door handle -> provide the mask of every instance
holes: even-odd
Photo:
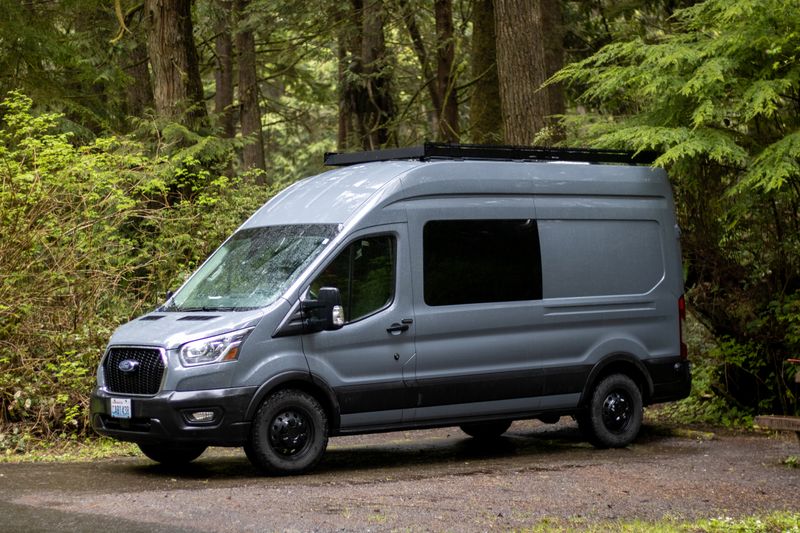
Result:
[[[385,330],[390,333],[398,333],[406,331],[409,329],[409,325],[405,324],[395,323],[393,324]]]
[[[411,319],[403,319],[401,323],[394,323],[389,327],[385,330],[389,333],[395,334],[407,331],[409,329],[410,325],[414,321]]]

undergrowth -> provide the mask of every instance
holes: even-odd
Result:
[[[532,528],[521,530],[527,533],[562,532],[583,531],[587,532],[658,533],[769,533],[777,532],[794,533],[800,532],[800,513],[779,511],[772,513],[741,517],[722,516],[691,521],[682,521],[668,518],[657,521],[606,521],[591,523],[584,519],[570,519],[566,520],[544,519]]]
[[[692,365],[692,390],[689,397],[680,401],[661,404],[649,409],[647,415],[650,420],[678,425],[703,425],[720,426],[733,429],[752,429],[754,413],[751,409],[740,405],[726,393],[725,374],[725,364],[731,364],[730,351],[738,349],[728,344],[716,342],[708,330],[689,313],[684,332],[689,349],[689,359]]]

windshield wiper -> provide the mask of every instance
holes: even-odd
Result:
[[[194,307],[189,307],[183,308],[175,306],[171,310],[179,312],[221,312],[242,311],[246,311],[258,309],[258,307],[254,307],[250,306],[249,307],[241,306],[243,307],[231,306],[209,307],[210,306]]]

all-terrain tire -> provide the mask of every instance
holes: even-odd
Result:
[[[641,392],[635,382],[625,374],[613,374],[604,378],[594,387],[586,410],[575,417],[579,427],[588,440],[598,448],[611,448],[624,447],[630,444],[637,436],[641,427],[643,414],[643,404]]]
[[[326,413],[314,397],[300,390],[286,389],[277,392],[268,397],[259,408],[253,420],[249,441],[245,447],[245,453],[252,463],[261,470],[271,475],[288,475],[304,473],[316,466],[324,454],[328,440],[328,423]]]

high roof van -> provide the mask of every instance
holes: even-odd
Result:
[[[234,232],[161,307],[116,329],[102,358],[91,402],[92,425],[99,434],[137,443],[145,455],[161,463],[185,463],[198,457],[209,446],[242,446],[253,465],[270,474],[298,474],[316,466],[332,436],[455,425],[476,439],[501,436],[514,420],[536,418],[549,423],[572,415],[589,441],[600,447],[625,447],[640,431],[644,405],[686,398],[691,388],[690,367],[681,331],[685,313],[678,225],[667,174],[624,152],[428,144],[412,148],[327,156],[326,163],[337,168],[293,184],[271,199]]]

